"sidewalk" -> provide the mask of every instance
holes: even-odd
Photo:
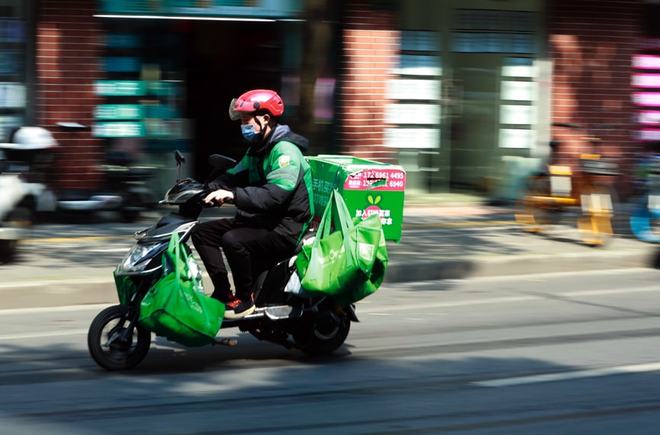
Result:
[[[390,259],[386,282],[392,284],[405,282],[538,273],[570,272],[650,266],[658,254],[658,247],[624,236],[614,238],[608,246],[594,249],[580,244],[577,231],[568,226],[553,228],[546,234],[527,234],[514,224],[512,208],[484,206],[478,197],[451,198],[445,195],[432,198],[417,202],[413,199],[406,204],[403,237],[400,244],[388,243]],[[153,216],[137,224],[129,225],[110,222],[90,224],[57,224],[38,227],[31,238],[21,245],[21,256],[16,264],[0,265],[0,308],[31,306],[69,305],[84,303],[113,303],[116,299],[112,271],[133,243],[132,232],[153,223]],[[213,215],[232,215],[232,209],[228,208]]]
[[[541,273],[570,272],[637,267],[650,267],[659,251],[657,247],[629,238],[614,238],[606,247],[591,247],[580,244],[576,229],[555,228],[544,234],[527,234],[507,220],[486,221],[462,221],[437,223],[434,230],[428,230],[430,225],[412,223],[406,226],[404,240],[398,245],[389,245],[390,262],[386,281],[392,283],[398,282]]]
[[[389,249],[391,261],[386,280],[391,283],[410,281],[413,276],[415,281],[542,273],[567,272],[652,266],[660,253],[658,247],[637,240],[631,236],[628,224],[627,205],[623,204],[614,222],[616,236],[604,247],[590,247],[582,244],[578,232],[568,219],[565,225],[549,227],[543,234],[528,234],[515,224],[513,207],[488,206],[483,198],[467,195],[442,194],[413,197],[406,203],[404,222],[404,236],[400,245],[390,244]],[[432,201],[443,205],[429,206]]]

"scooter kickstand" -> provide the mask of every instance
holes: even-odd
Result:
[[[229,337],[219,337],[218,339],[217,337],[213,343],[215,345],[222,345],[230,347],[234,347],[238,344],[238,340],[237,338]]]

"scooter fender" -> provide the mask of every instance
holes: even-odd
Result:
[[[34,198],[36,203],[35,210],[39,212],[51,212],[57,210],[57,199],[52,190],[42,183],[25,183],[25,186],[28,192],[28,195]]]
[[[355,304],[351,304],[345,307],[345,308],[347,312],[349,319],[353,322],[359,323],[360,322],[356,314],[355,309]]]
[[[3,194],[0,197],[0,221],[2,221],[23,199],[28,193],[28,191],[25,185],[17,175],[0,175],[0,190]]]

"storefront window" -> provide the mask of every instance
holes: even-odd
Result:
[[[432,31],[406,30],[401,32],[400,54],[387,88],[387,96],[391,102],[386,109],[386,146],[394,148],[434,149],[440,147],[440,135],[441,107],[437,104],[441,97],[441,78],[440,39],[438,33]]]
[[[635,106],[638,126],[637,133],[637,139],[643,142],[660,142],[660,20],[659,16],[660,10],[660,4],[646,4],[643,25],[643,36],[640,50],[634,57],[632,62],[633,72],[632,80],[633,92],[632,99]]]
[[[23,124],[25,120],[25,115],[27,95],[26,88],[26,12],[27,2],[20,0],[0,0],[0,140],[5,141],[10,131],[14,128]]]
[[[402,30],[401,35],[399,54],[387,87],[387,96],[390,101],[386,108],[385,146],[398,150],[398,159],[400,164],[405,167],[408,173],[408,189],[423,191],[427,189],[426,174],[434,169],[424,162],[436,155],[441,143],[442,107],[439,103],[442,96],[442,64],[441,59],[442,41],[438,32],[425,30]]]
[[[176,39],[163,35],[156,29],[148,33],[134,28],[132,32],[119,30],[109,31],[105,37],[106,51],[101,63],[106,78],[96,82],[96,94],[103,97],[104,102],[96,107],[94,133],[96,137],[111,139],[145,139],[144,151],[151,151],[185,146],[185,125],[181,111],[183,90],[180,74],[181,68],[173,59],[173,53],[180,53]]]
[[[184,176],[207,177],[209,169],[207,156],[217,152],[237,159],[245,152],[239,126],[227,117],[227,108],[232,98],[251,88],[280,88],[282,81],[283,40],[292,23],[243,17],[235,20],[225,16],[216,16],[205,9],[208,15],[197,19],[184,19],[183,2],[124,2],[101,1],[96,16],[101,17],[104,30],[103,53],[99,61],[104,76],[94,84],[99,103],[95,108],[93,134],[104,141],[108,152],[129,153],[138,161],[158,167],[155,191],[163,190],[170,186],[177,175],[172,158],[173,149],[183,152],[188,160]],[[212,6],[229,7],[225,2],[193,2],[198,9],[205,5],[217,12]],[[283,2],[257,1],[244,3],[265,7]],[[320,93],[323,97],[335,83],[324,83]],[[144,14],[148,8],[156,8],[153,14]],[[327,111],[321,111],[318,116],[328,117]],[[106,16],[109,11],[120,15]]]

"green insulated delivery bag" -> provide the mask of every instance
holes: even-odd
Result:
[[[143,326],[159,335],[164,336],[173,341],[189,346],[200,346],[212,342],[220,328],[226,306],[217,300],[207,296],[200,291],[200,285],[190,273],[190,254],[184,245],[180,243],[178,234],[173,234],[167,250],[163,255],[164,276],[158,280],[145,296],[141,303],[139,321]]]
[[[404,199],[406,176],[405,170],[400,166],[344,155],[320,155],[307,158],[312,171],[313,181],[314,206],[316,217],[320,218],[333,190],[337,189],[345,201],[351,217],[363,219],[373,215],[379,216],[386,240],[400,242],[402,231]]]
[[[345,304],[354,302],[376,291],[383,279],[387,262],[387,253],[380,218],[374,215],[354,226],[344,201],[337,191],[332,191],[315,238],[311,245],[304,246],[296,261],[296,267],[301,279],[301,286],[307,292],[330,296],[339,302]]]
[[[360,300],[376,291],[383,282],[388,263],[388,257],[385,239],[379,217],[374,215],[355,225],[356,231],[352,233],[352,237],[358,237],[364,230],[367,226],[378,227],[380,234],[379,241],[375,247],[375,251],[373,254],[373,263],[367,274],[366,280],[362,284],[348,288],[334,299],[341,304],[349,304]]]

